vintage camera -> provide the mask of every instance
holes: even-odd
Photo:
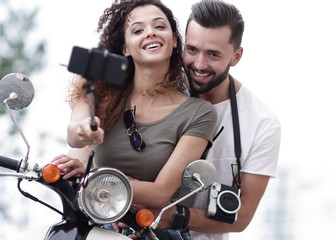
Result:
[[[207,213],[207,217],[219,221],[221,221],[232,224],[237,220],[238,212],[241,206],[240,195],[240,189],[238,188],[232,187],[215,182],[211,186],[209,194],[209,200]]]

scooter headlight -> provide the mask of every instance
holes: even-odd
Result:
[[[86,181],[86,187],[82,186],[79,195],[79,205],[90,218],[97,224],[104,224],[116,221],[122,217],[128,210],[131,204],[133,196],[133,193],[131,185],[127,177],[123,173],[116,169],[110,168],[96,168],[91,170]]]

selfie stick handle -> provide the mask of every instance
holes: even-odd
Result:
[[[90,116],[91,118],[90,127],[92,131],[97,131],[97,122],[95,120],[94,115],[95,115],[94,113],[92,101],[92,93],[90,93],[89,95],[88,93],[87,99],[88,97],[89,106]]]
[[[92,131],[96,131],[98,128],[97,129],[97,124],[95,120],[95,115],[93,103],[92,99],[92,95],[93,87],[91,83],[91,82],[87,81],[89,82],[85,83],[84,88],[86,89],[86,93],[88,101],[90,115],[91,119],[90,123],[90,127]]]

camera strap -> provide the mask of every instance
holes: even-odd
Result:
[[[235,87],[233,79],[231,75],[229,73],[229,93],[231,106],[232,116],[233,129],[234,137],[234,143],[235,153],[238,171],[237,174],[237,182],[234,178],[234,180],[236,184],[239,189],[241,188],[241,180],[240,176],[241,164],[240,160],[241,154],[241,146],[240,131],[238,114],[237,103]]]
[[[237,103],[235,87],[233,79],[231,75],[229,73],[229,93],[231,106],[232,116],[233,129],[234,137],[234,146],[238,172],[237,170],[237,182],[234,176],[233,175],[233,179],[235,183],[240,190],[241,186],[241,179],[240,175],[241,165],[240,159],[241,155],[241,146],[240,131],[238,114]],[[212,143],[208,143],[208,145],[204,151],[201,157],[201,159],[206,159],[207,154],[209,149],[212,147]],[[213,143],[223,130],[225,128],[222,126],[218,133],[217,133],[213,139]]]

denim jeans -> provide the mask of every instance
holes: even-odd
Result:
[[[170,229],[165,229],[160,231],[170,240],[191,240],[191,236],[190,235],[189,230],[185,229],[174,229],[168,228]],[[150,240],[149,236],[144,238],[139,238],[136,240]]]
[[[191,240],[191,237],[188,229],[183,229],[185,228],[179,229],[174,229],[168,228],[170,229],[165,229],[161,231],[171,240]]]
[[[191,240],[191,237],[188,229],[180,228],[182,229],[176,229],[168,228],[160,231],[170,240]],[[101,227],[110,230],[114,230],[112,224],[106,224]],[[145,237],[143,238],[138,238],[138,240],[150,240],[149,237]],[[127,232],[126,230],[125,232]]]

